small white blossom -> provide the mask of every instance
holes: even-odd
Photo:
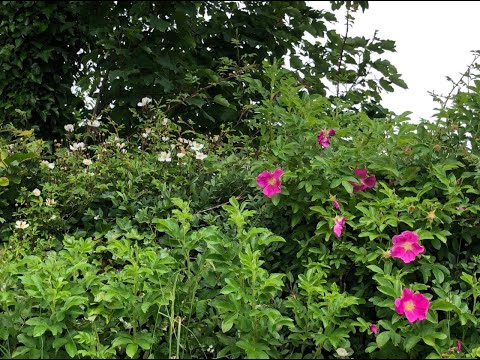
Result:
[[[196,142],[194,141],[191,145],[191,149],[195,151],[196,152],[198,152],[204,148],[204,145]]]
[[[216,352],[215,351],[213,345],[209,345],[208,349],[207,347],[207,352],[212,353]]]
[[[166,136],[162,136],[161,140],[162,138],[162,141],[167,142],[169,139],[170,138]]]
[[[182,158],[186,155],[186,154],[182,152],[178,152],[180,153],[177,153],[177,157],[181,159]]]
[[[141,136],[146,139],[147,137],[148,139],[149,134],[145,132],[144,133],[143,132]]]
[[[50,220],[54,220],[58,217],[56,215],[52,215],[49,219]]]
[[[74,130],[74,125],[72,124],[66,124],[64,127],[64,129],[68,132],[73,132]]]
[[[168,118],[164,118],[162,121],[163,126],[164,125],[167,125],[169,123],[169,119]]]
[[[346,349],[342,348],[337,348],[339,349],[336,349],[337,354],[342,357],[344,357],[348,356],[348,353]]]
[[[43,160],[42,163],[50,169],[54,170],[53,169],[55,168],[55,164],[53,162],[51,163],[45,160]]]
[[[92,165],[92,160],[88,159],[83,159],[83,161],[82,161],[84,165],[88,166]]]
[[[39,195],[40,197],[41,191],[37,188],[33,190],[32,193],[33,195],[38,197]]]
[[[143,97],[145,98],[142,98],[141,102],[138,103],[137,106],[142,107],[147,105],[152,102],[152,99],[147,97]]]
[[[74,143],[69,147],[71,151],[80,151],[85,149],[85,145],[84,142],[77,142],[79,143]]]
[[[46,201],[46,205],[49,206],[54,206],[56,203],[57,202],[53,199],[48,198],[44,201]]]
[[[158,161],[163,162],[171,162],[171,153],[169,152],[160,152],[159,156],[158,157]]]
[[[207,158],[207,155],[200,152],[196,152],[196,159],[201,160],[205,160],[203,159]]]
[[[117,142],[116,144],[117,148],[122,149],[125,147],[125,143],[119,143]]]
[[[88,124],[89,126],[97,128],[100,127],[101,123],[101,122],[97,120],[93,120],[93,121],[88,120],[87,122],[87,126]]]
[[[30,226],[29,225],[26,221],[22,221],[18,220],[16,222],[16,226],[14,226],[18,229],[25,229]]]
[[[170,144],[170,147],[172,150],[176,147],[175,144]]]
[[[127,152],[127,149],[123,149],[120,151],[124,154],[128,153]]]

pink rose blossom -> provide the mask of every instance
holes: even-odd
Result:
[[[330,199],[335,209],[339,209],[340,207],[340,205],[337,199],[336,200],[336,196],[332,196],[331,194]]]
[[[460,353],[461,351],[462,344],[461,341],[457,339],[457,343],[456,347],[457,349],[457,353]]]
[[[340,237],[345,226],[346,218],[344,217],[335,216],[335,224],[333,228],[333,233],[338,237]]]
[[[369,325],[371,326],[369,327],[372,332],[376,335],[378,334],[378,328],[376,324],[371,324],[373,325]]]
[[[362,191],[369,188],[373,188],[376,184],[376,177],[374,176],[368,176],[367,178],[367,168],[363,169],[357,168],[355,170],[355,175],[359,177],[360,177],[360,183],[351,183],[355,192],[356,190],[357,192]]]
[[[321,130],[318,135],[318,139],[317,140],[319,145],[320,145],[324,148],[328,148],[330,145],[330,141],[329,137],[333,136],[336,133],[334,129],[331,129],[327,131],[325,130]]]
[[[425,320],[429,308],[430,302],[423,294],[417,293],[413,293],[410,289],[404,288],[402,292],[402,297],[395,299],[395,308],[396,312],[400,315],[405,315],[407,319],[410,323],[420,320]]]
[[[258,175],[256,181],[259,186],[263,188],[263,192],[266,196],[270,198],[276,194],[281,193],[281,184],[280,177],[283,173],[283,169],[277,168],[273,173],[266,170]]]
[[[416,259],[417,255],[424,252],[425,248],[419,244],[419,238],[417,234],[411,231],[404,231],[399,235],[395,235],[392,239],[393,245],[391,249],[391,254],[393,258],[397,258],[401,259],[405,263],[409,263]]]

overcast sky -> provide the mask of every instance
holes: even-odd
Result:
[[[384,105],[395,112],[412,111],[411,119],[415,122],[420,118],[430,118],[437,104],[433,102],[428,92],[433,90],[437,93],[448,94],[452,87],[445,77],[448,76],[457,81],[473,59],[472,50],[480,50],[480,33],[479,29],[480,2],[454,1],[449,2],[405,1],[369,1],[369,10],[356,12],[354,25],[348,36],[364,36],[370,39],[377,29],[379,39],[390,39],[396,41],[396,53],[385,53],[385,57],[395,66],[410,89],[404,90],[396,87],[395,93],[384,94]],[[310,5],[315,8],[324,8],[330,4],[326,2],[310,1]],[[344,29],[345,19],[338,14],[338,30]]]

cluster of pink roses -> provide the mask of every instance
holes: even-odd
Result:
[[[428,311],[430,301],[422,294],[412,292],[409,288],[404,288],[401,297],[396,299],[394,303],[396,312],[400,315],[405,315],[407,319],[410,323],[420,320],[424,320]],[[404,231],[399,235],[395,235],[392,239],[393,245],[389,253],[393,258],[399,258],[405,263],[411,263],[419,254],[424,252],[424,247],[419,244],[419,238],[417,234],[411,231]],[[263,188],[263,193],[270,198],[276,194],[281,193],[281,183],[280,178],[283,173],[282,169],[278,168],[271,172],[266,170],[258,175],[256,181],[259,186]],[[367,168],[362,169],[356,168],[354,174],[360,178],[358,183],[352,182],[353,190],[357,192],[372,188],[376,185],[376,177],[373,175],[367,176],[368,172]],[[330,147],[330,137],[336,134],[334,129],[319,131],[317,142],[324,148]],[[346,221],[346,217],[337,215],[334,220],[333,232],[335,236],[340,237],[345,226]],[[331,196],[330,199],[335,209],[339,209],[340,205],[335,196]],[[379,332],[376,324],[371,324],[370,329],[375,335]]]

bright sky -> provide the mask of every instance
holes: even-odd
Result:
[[[360,11],[355,14],[355,22],[348,34],[352,36],[364,36],[371,39],[375,30],[379,30],[377,36],[381,39],[388,39],[396,41],[396,53],[384,53],[385,57],[395,66],[410,89],[405,90],[396,87],[395,92],[383,95],[384,106],[398,113],[409,111],[414,112],[410,116],[413,122],[417,122],[419,118],[430,118],[436,105],[427,91],[433,91],[438,94],[448,94],[453,87],[446,79],[448,75],[456,82],[473,59],[472,50],[480,50],[480,42],[478,17],[480,13],[480,2],[454,1],[447,2],[407,1],[369,1],[369,7],[364,14]],[[320,9],[328,7],[328,2],[308,1],[312,7]],[[344,32],[345,18],[338,13],[338,31]]]

